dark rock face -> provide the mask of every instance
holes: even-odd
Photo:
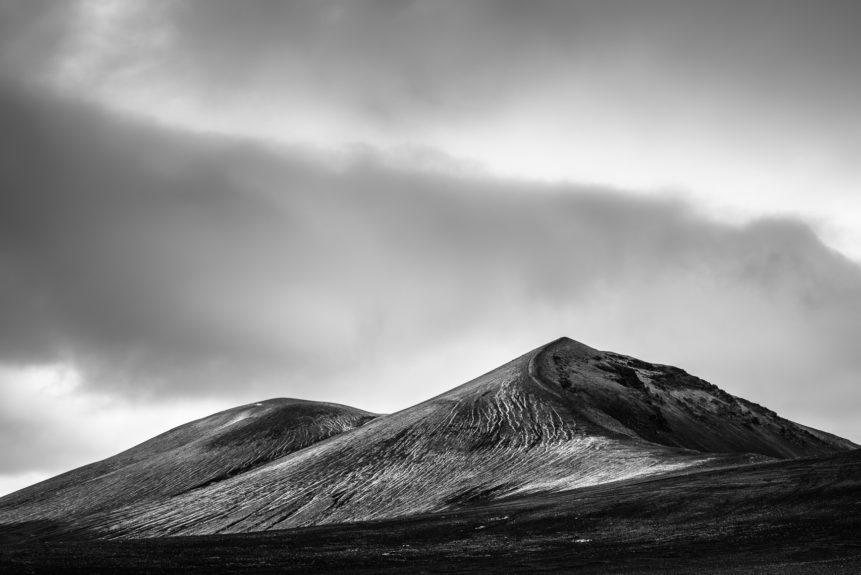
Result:
[[[287,400],[244,406],[180,427],[115,457],[63,475],[0,500],[0,524],[49,519],[63,521],[66,529],[119,537],[246,532],[395,517],[444,510],[514,495],[550,493],[623,479],[774,458],[826,455],[854,448],[851,442],[794,424],[757,405],[732,396],[682,370],[599,351],[564,337],[450,391],[399,413],[377,417],[348,407]]]
[[[614,353],[582,350],[583,345],[564,338],[546,346],[536,357],[537,371],[549,386],[556,385],[575,400],[571,404],[577,418],[605,433],[613,432],[663,445],[714,453],[750,453],[779,458],[786,458],[823,455],[838,450],[853,449],[853,443],[822,432],[818,432],[779,417],[776,413],[755,403],[730,395],[717,387],[676,367],[650,363]]]

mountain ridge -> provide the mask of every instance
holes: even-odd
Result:
[[[68,495],[56,509],[46,505],[42,514],[48,518],[72,512],[90,513],[102,509],[117,493],[142,498],[161,495],[171,496],[258,466],[370,420],[377,415],[343,405],[289,398],[276,398],[230,408],[176,427],[109,458],[72,470],[0,498],[0,514],[5,506],[40,502],[46,492],[66,490]],[[173,465],[173,458],[181,456],[184,466]],[[125,470],[127,477],[111,477]]]
[[[854,443],[792,423],[764,407],[733,396],[683,370],[597,349],[562,337],[448,391],[394,414],[379,416],[342,406],[332,413],[312,401],[299,404],[341,422],[316,435],[306,431],[321,427],[308,420],[297,434],[304,439],[283,452],[274,447],[282,436],[257,418],[267,460],[243,469],[243,434],[221,433],[213,445],[209,436],[196,440],[216,449],[219,475],[207,472],[177,486],[162,479],[173,468],[154,466],[144,477],[163,488],[141,492],[118,489],[109,504],[75,507],[74,489],[40,484],[27,489],[42,502],[25,501],[14,495],[0,498],[0,523],[60,518],[57,510],[72,508],[62,528],[104,537],[134,537],[246,532],[391,518],[446,510],[514,495],[559,491],[636,477],[765,460],[827,455],[855,448]],[[213,415],[221,422],[242,415],[242,406]],[[173,461],[174,467],[195,466],[197,459]],[[119,474],[121,486],[140,479]],[[244,419],[233,422],[241,429]],[[297,415],[288,409],[285,418]]]

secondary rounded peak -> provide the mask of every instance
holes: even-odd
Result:
[[[85,514],[104,510],[118,504],[128,504],[152,498],[171,497],[218,483],[240,474],[245,473],[332,437],[360,427],[379,416],[359,409],[339,404],[290,398],[273,398],[228,409],[176,427],[110,458],[77,469],[7,496],[2,503],[28,506],[30,512],[52,517],[74,512]],[[54,494],[53,498],[44,497],[46,492]],[[0,519],[4,504],[0,503]]]
[[[377,416],[378,414],[343,404],[329,402],[291,398],[278,397],[263,400],[231,408],[219,413],[230,413],[257,408],[257,410],[286,409],[302,410],[303,408],[310,409],[322,409],[353,414],[358,414],[370,416]]]

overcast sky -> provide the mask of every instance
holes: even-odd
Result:
[[[861,120],[861,48],[856,29],[861,7],[856,1],[480,1],[319,0],[302,2],[190,0],[0,1],[0,494],[116,452],[181,423],[235,405],[277,396],[333,401],[377,412],[395,411],[442,392],[561,335],[653,362],[674,364],[794,420],[861,442]]]

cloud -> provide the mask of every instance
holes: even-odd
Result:
[[[6,81],[38,76],[55,57],[66,37],[66,25],[73,9],[72,3],[56,2],[49,0],[7,0],[0,5],[0,80]]]
[[[556,181],[595,182],[645,193],[680,188],[711,213],[737,222],[772,213],[807,218],[828,243],[859,259],[861,205],[855,193],[861,183],[856,161],[860,131],[852,119],[861,94],[859,46],[852,23],[858,20],[858,3],[840,0],[818,3],[763,0],[752,2],[630,1],[530,2],[528,10],[516,2],[383,1],[255,2],[194,1],[114,2],[103,0],[78,2],[57,50],[41,65],[63,89],[113,108],[128,110],[188,128],[332,148],[363,142],[379,147],[425,146],[484,166],[495,174]]]
[[[561,334],[719,377],[719,386],[774,406],[780,393],[792,389],[790,407],[815,399],[822,413],[859,401],[849,382],[860,366],[847,348],[861,324],[861,275],[857,266],[824,246],[804,223],[777,219],[733,227],[705,219],[677,200],[645,198],[606,188],[522,183],[386,165],[371,152],[352,162],[270,148],[246,141],[179,133],[48,97],[24,96],[3,90],[4,160],[0,217],[0,313],[6,320],[0,332],[0,361],[11,366],[66,364],[81,370],[83,387],[123,397],[216,397],[252,400],[271,395],[316,396],[384,412],[424,398],[521,352]],[[411,364],[427,366],[439,353],[467,359],[453,368],[439,365],[407,382],[396,373]],[[799,376],[821,378],[814,386]]]
[[[700,90],[746,89],[753,95],[771,98],[779,88],[785,97],[772,103],[774,113],[797,97],[832,98],[832,103],[852,104],[826,85],[843,69],[854,67],[857,45],[851,23],[859,8],[851,1],[831,1],[814,8],[803,2],[710,3],[673,0],[635,1],[537,1],[527,8],[511,1],[447,1],[325,0],[315,3],[250,1],[240,7],[229,1],[193,0],[184,2],[79,2],[76,35],[83,47],[73,41],[60,61],[77,60],[88,80],[167,81],[213,105],[240,98],[267,104],[280,101],[288,114],[297,97],[328,101],[331,109],[364,116],[376,122],[402,125],[484,115],[539,87],[597,89],[586,84],[596,78],[615,79],[615,88],[642,88],[637,99],[627,100],[634,107],[650,105],[665,81],[677,76],[707,83]],[[105,60],[103,52],[89,49],[109,33],[111,51],[122,55]],[[800,34],[824,40],[815,47],[795,41]],[[120,75],[145,63],[149,66],[138,76]],[[822,80],[817,86],[807,82],[812,76]]]

